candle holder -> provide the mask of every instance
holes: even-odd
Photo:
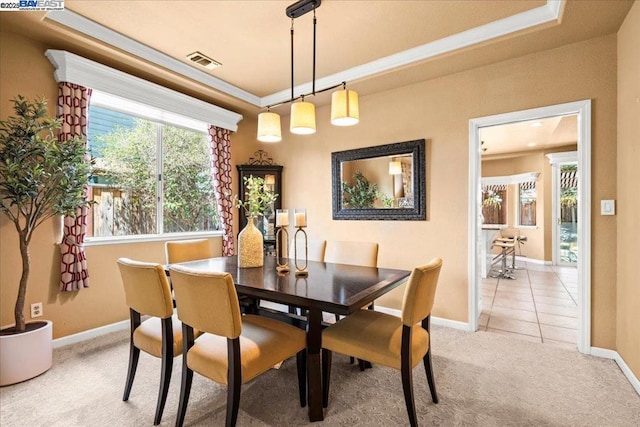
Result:
[[[288,273],[290,270],[288,263],[288,245],[289,238],[287,228],[286,228],[289,224],[289,219],[288,210],[278,209],[276,212],[276,226],[277,230],[275,235],[276,247],[276,258],[277,264],[276,269],[278,273]],[[286,252],[283,250],[281,255],[280,246],[281,236],[287,244],[285,247],[287,248]],[[285,261],[281,264],[281,258]]]
[[[298,277],[303,277],[308,276],[308,272],[307,268],[308,262],[308,244],[307,235],[304,229],[307,225],[306,209],[294,209],[294,224],[297,229],[294,235],[294,261],[296,269],[295,276]],[[298,239],[297,237],[300,232],[304,235],[304,245],[305,255],[304,259],[305,263],[302,267],[298,265],[298,254],[297,256]]]

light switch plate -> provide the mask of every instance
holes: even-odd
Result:
[[[615,215],[615,200],[601,200],[601,215]]]

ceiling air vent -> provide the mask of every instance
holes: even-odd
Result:
[[[197,51],[187,55],[187,58],[194,63],[198,65],[207,69],[212,70],[216,68],[221,66],[222,64],[209,57]]]

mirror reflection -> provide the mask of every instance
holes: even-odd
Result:
[[[342,209],[368,209],[413,208],[413,162],[411,153],[342,162],[341,167],[342,201]]]

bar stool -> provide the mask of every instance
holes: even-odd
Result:
[[[515,279],[515,277],[511,275],[511,270],[507,266],[507,258],[509,255],[513,255],[513,264],[515,264],[515,248],[516,240],[502,237],[499,237],[494,240],[492,247],[497,247],[501,248],[501,253],[494,258],[494,263],[500,261],[501,265],[501,269],[491,276],[494,278]]]

